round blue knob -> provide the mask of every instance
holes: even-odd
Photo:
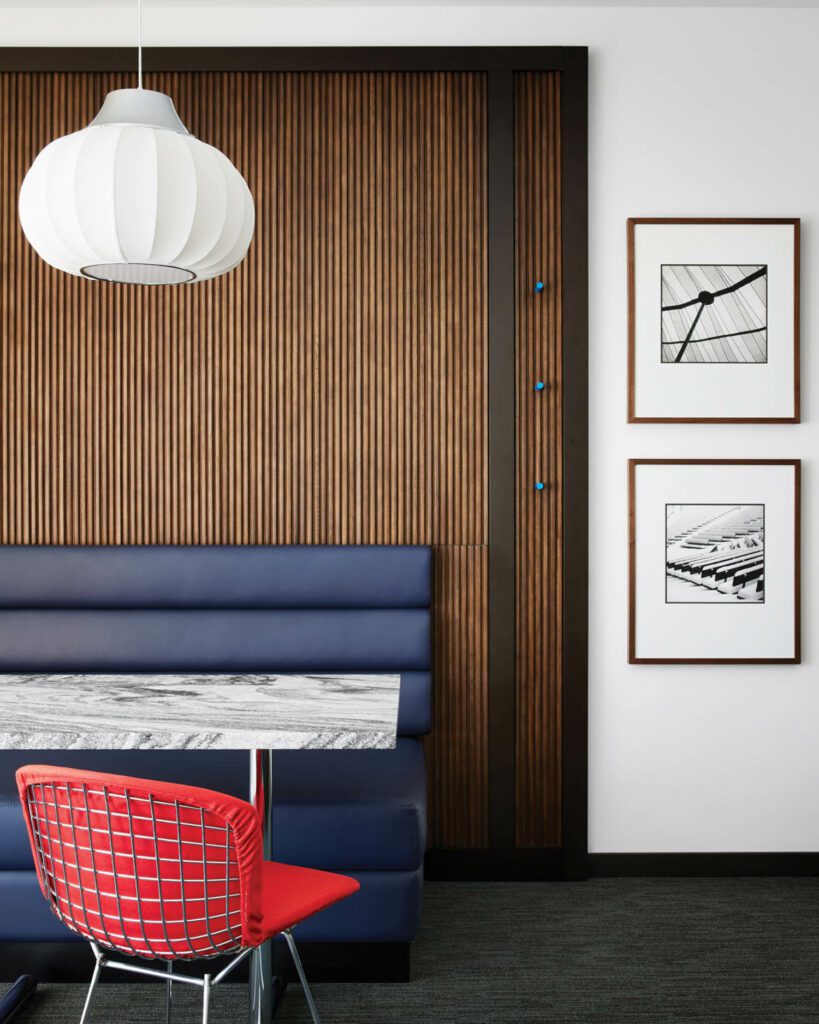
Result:
[[[544,283],[541,281],[537,281],[535,285],[535,292],[539,293],[543,291],[544,289]]]
[[[534,390],[539,392],[544,390],[545,385],[543,381],[538,381],[534,386]]]
[[[545,486],[543,482],[539,481],[537,481],[535,485],[535,489],[538,491],[543,491]]]

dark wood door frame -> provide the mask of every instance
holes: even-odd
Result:
[[[487,73],[489,152],[488,176],[489,446],[489,848],[482,850],[433,850],[428,859],[429,872],[439,877],[582,878],[587,875],[587,463],[588,449],[587,344],[587,51],[586,47],[410,48],[161,48],[144,51],[146,71],[267,71],[320,72],[479,71]],[[514,123],[514,74],[523,71],[559,71],[562,176],[561,211],[563,233],[563,558],[562,847],[558,849],[515,849],[515,436]],[[135,69],[134,48],[0,48],[0,72],[126,72]]]

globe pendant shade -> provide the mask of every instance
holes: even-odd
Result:
[[[19,200],[19,214],[24,234],[37,253],[51,266],[74,275],[115,282],[143,284],[177,284],[209,279],[229,271],[243,260],[253,235],[255,216],[253,199],[245,179],[222,152],[190,135],[178,117],[171,98],[153,90],[125,89],[109,93],[97,117],[85,129],[52,141],[39,153],[22,183]]]

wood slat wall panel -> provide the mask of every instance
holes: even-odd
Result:
[[[485,81],[480,74],[173,74],[149,76],[145,84],[170,91],[191,131],[226,151],[246,175],[257,200],[258,226],[249,258],[224,279],[184,288],[141,289],[86,282],[51,271],[26,245],[15,213],[19,183],[36,152],[53,137],[86,124],[108,88],[127,82],[115,75],[1,75],[2,139],[3,471],[2,540],[23,542],[350,543],[484,544],[486,532]]]
[[[0,543],[141,544],[429,543],[437,546],[436,731],[430,742],[435,798],[431,840],[459,846],[485,843],[486,755],[485,545],[487,541],[486,79],[482,74],[333,74],[191,73],[146,75],[146,86],[170,92],[191,132],[227,152],[247,178],[257,202],[257,230],[247,261],[225,278],[188,287],[143,289],[84,281],[49,269],[25,244],[15,209],[20,183],[35,154],[51,139],[87,124],[108,89],[134,83],[116,74],[0,74]]]
[[[488,845],[488,759],[487,740],[488,704],[488,548],[484,546],[464,547],[436,548],[434,570],[434,678],[447,680],[446,688],[438,686],[435,692],[432,733],[428,743],[432,756],[429,760],[429,791],[432,827],[430,845],[437,847],[484,847]]]
[[[516,839],[519,846],[559,846],[561,842],[561,753],[562,434],[562,307],[560,193],[560,78],[557,73],[519,73],[516,78],[517,411],[518,478],[517,511],[517,721]],[[539,295],[533,288],[538,280],[546,286]],[[533,390],[537,380],[546,384],[541,393]],[[544,491],[535,490],[536,480],[545,483]]]

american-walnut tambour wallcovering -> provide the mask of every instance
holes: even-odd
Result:
[[[170,92],[191,131],[227,152],[251,185],[258,207],[258,228],[248,261],[226,280],[186,288],[145,290],[101,286],[52,273],[23,241],[15,209],[20,180],[37,151],[52,137],[87,123],[107,90],[128,84],[127,76],[38,74],[2,76],[3,334],[3,539],[27,543],[481,543],[485,524],[485,382],[483,82],[479,76],[204,74],[146,76],[146,85]]]
[[[561,711],[562,647],[561,643],[563,563],[562,558],[562,261],[560,216],[560,76],[548,73],[522,73],[516,76],[516,244],[517,454],[517,702],[516,841],[520,846],[551,847],[561,845],[561,797],[562,775]],[[533,296],[532,283],[541,280],[543,291]],[[542,492],[531,486],[538,479],[545,483]],[[533,390],[539,380],[543,390]]]
[[[0,74],[0,544],[311,544],[425,543],[435,546],[435,712],[430,744],[431,843],[440,846],[488,846],[488,553],[487,80],[486,73],[169,73],[145,75],[145,86],[170,93],[189,131],[225,152],[249,183],[256,205],[256,232],[246,261],[226,277],[190,286],[143,288],[90,282],[53,271],[26,245],[16,216],[19,186],[36,153],[50,140],[88,124],[108,90],[133,84],[130,75],[44,72]],[[558,840],[559,778],[540,778],[560,761],[538,747],[545,718],[558,708],[557,663],[535,654],[533,637],[540,628],[558,629],[555,619],[531,614],[519,621],[518,746],[518,841],[524,845]],[[555,166],[556,76],[543,75],[524,88],[528,113],[519,113],[517,159],[552,160],[537,173],[518,167],[517,178],[546,191],[517,247],[518,260],[553,280],[560,256],[550,235],[557,193],[546,180]],[[551,530],[549,545],[519,585],[518,600],[555,597],[543,575],[554,568],[558,489],[536,510],[519,484],[519,566],[538,548],[537,529]],[[533,372],[558,373],[559,300],[527,314],[519,275],[518,386]],[[530,472],[535,451],[546,460],[540,471],[556,473],[561,459],[536,432],[556,425],[560,408],[548,397],[535,424],[519,404],[518,454]],[[545,264],[527,247],[551,244]]]
[[[359,74],[185,73],[146,76],[145,86],[169,92],[190,131],[224,151],[250,183],[257,207],[257,231],[246,262],[225,278],[188,287],[143,289],[87,282],[50,270],[24,241],[15,209],[20,183],[35,154],[52,138],[88,123],[108,90],[131,84],[127,76],[104,74],[4,74],[0,79],[2,348],[0,352],[0,540],[4,543],[143,544],[428,543],[447,546],[439,586],[459,587],[439,601],[436,658],[440,696],[432,745],[433,839],[458,845],[481,844],[485,828],[485,576],[457,571],[486,540],[486,86],[481,74]],[[434,747],[451,743],[442,776]]]

